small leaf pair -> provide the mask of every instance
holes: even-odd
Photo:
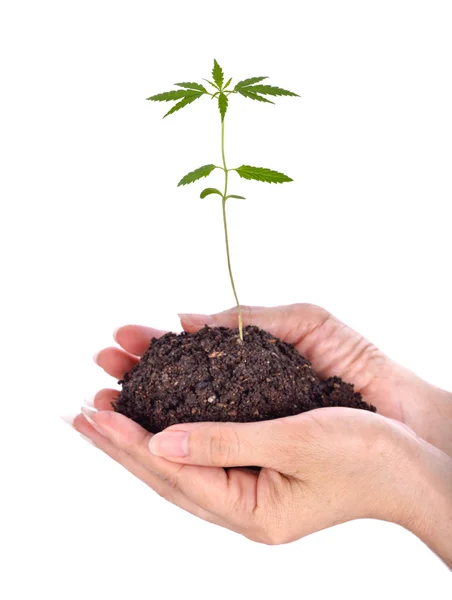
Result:
[[[218,189],[214,188],[206,188],[201,192],[200,196],[202,199],[209,195],[214,194],[221,195],[219,196],[223,197],[223,195]],[[245,197],[237,195],[232,195],[225,196],[225,201],[229,198],[241,199],[245,199]]]
[[[271,183],[280,183],[293,181],[291,178],[277,171],[271,170],[266,168],[245,165],[231,170],[235,170],[241,177],[245,179]],[[219,168],[214,165],[205,165],[189,173],[182,178],[178,184],[180,186],[189,184],[209,175],[214,169]],[[221,192],[217,192],[222,196]]]

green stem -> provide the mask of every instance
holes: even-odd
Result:
[[[223,221],[224,227],[226,250],[229,275],[238,311],[238,322],[240,339],[243,341],[243,327],[242,322],[241,309],[235,286],[231,265],[229,245],[227,224],[226,211],[226,201],[228,182],[228,170],[226,165],[224,145],[224,120],[222,120],[221,138],[223,166],[225,174],[225,184],[222,202]]]

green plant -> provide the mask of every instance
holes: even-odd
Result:
[[[232,272],[229,245],[226,211],[226,202],[229,198],[246,199],[242,196],[228,193],[228,176],[231,171],[236,171],[241,178],[271,183],[280,183],[293,181],[291,178],[279,172],[265,168],[243,165],[237,168],[228,169],[226,163],[224,141],[224,122],[229,103],[229,95],[238,94],[246,98],[256,101],[275,104],[265,96],[298,96],[297,94],[281,88],[259,83],[268,78],[264,76],[249,78],[238,82],[233,89],[229,88],[232,77],[224,84],[224,72],[215,59],[212,74],[213,81],[204,79],[215,91],[210,91],[202,84],[190,82],[173,84],[182,89],[166,92],[149,97],[148,100],[155,101],[177,101],[175,105],[165,114],[164,118],[187,106],[204,95],[218,99],[218,106],[221,118],[221,151],[223,167],[212,164],[205,165],[185,175],[179,182],[178,186],[189,184],[209,175],[216,169],[224,170],[224,192],[214,188],[205,188],[200,195],[201,199],[214,193],[221,197],[227,261],[230,280],[238,311],[238,324],[240,339],[243,340],[243,331],[241,310]]]

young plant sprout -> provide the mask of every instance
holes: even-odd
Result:
[[[229,198],[240,199],[246,199],[242,196],[228,193],[229,174],[232,170],[237,172],[241,178],[271,183],[281,183],[293,181],[291,178],[280,172],[264,168],[245,165],[235,168],[228,168],[226,163],[224,142],[225,136],[224,122],[229,103],[229,96],[233,94],[240,94],[242,97],[261,102],[275,104],[265,96],[299,96],[294,93],[278,87],[261,84],[260,82],[268,78],[264,76],[248,78],[237,83],[234,88],[230,88],[232,77],[224,84],[224,72],[215,59],[212,74],[213,81],[203,79],[214,89],[210,91],[203,85],[198,83],[186,82],[175,84],[179,89],[151,96],[147,100],[158,101],[177,101],[175,105],[165,114],[164,118],[187,106],[204,95],[209,96],[213,99],[217,98],[221,121],[221,144],[222,166],[211,164],[205,165],[185,175],[179,182],[177,186],[186,185],[209,175],[216,169],[221,169],[224,173],[224,187],[222,192],[216,188],[205,188],[199,196],[204,199],[207,195],[216,194],[221,197],[227,261],[230,280],[238,312],[238,326],[240,338],[243,341],[243,328],[241,310],[232,272],[228,235],[226,212],[226,202]]]
[[[265,168],[244,165],[234,168],[228,167],[225,156],[225,117],[232,93],[261,102],[272,103],[268,96],[298,96],[293,92],[261,83],[267,77],[255,77],[243,80],[231,88],[231,78],[226,82],[221,68],[215,60],[211,80],[207,82],[209,89],[200,83],[177,83],[179,89],[149,97],[154,101],[177,101],[165,117],[192,103],[204,95],[217,101],[221,119],[221,166],[209,164],[190,172],[179,181],[179,186],[189,184],[209,175],[217,168],[224,172],[224,185],[221,190],[210,186],[201,192],[202,199],[212,194],[221,197],[228,270],[238,312],[238,337],[235,327],[195,327],[182,334],[169,332],[151,340],[147,350],[120,382],[122,389],[112,405],[114,410],[133,420],[152,433],[157,433],[175,424],[199,422],[253,422],[292,416],[316,408],[331,406],[342,406],[375,411],[350,384],[335,376],[323,380],[295,347],[257,326],[249,325],[243,329],[241,308],[232,274],[225,203],[231,198],[244,198],[228,192],[229,174],[235,170],[241,178],[272,183],[281,183],[293,180],[283,173]]]

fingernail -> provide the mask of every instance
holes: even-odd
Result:
[[[181,321],[187,324],[192,326],[201,327],[205,325],[213,325],[214,320],[212,315],[190,314],[182,314],[184,313],[178,315]]]
[[[100,352],[96,352],[93,356],[93,359],[96,364],[97,364],[97,360],[99,353]]]
[[[67,414],[69,415],[61,415],[60,418],[71,427],[73,427],[73,423],[75,419],[76,415],[72,415]]]
[[[94,402],[96,394],[94,394],[84,398],[84,404],[89,407],[93,408],[94,406]]]
[[[113,332],[113,337],[116,342],[117,336],[117,334],[119,330],[122,327],[117,327]]]
[[[97,432],[106,437],[105,433],[99,425],[94,421],[93,417],[97,414],[96,411],[91,410],[85,407],[81,407],[81,411],[88,422]]]
[[[155,435],[150,439],[149,446],[150,452],[154,455],[162,457],[184,457],[188,455],[188,441],[189,433],[181,431],[169,431],[167,432],[162,432]]]

